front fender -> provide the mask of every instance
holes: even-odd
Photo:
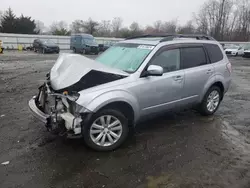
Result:
[[[129,104],[132,108],[134,112],[135,123],[139,118],[139,104],[136,98],[130,93],[126,91],[122,90],[116,90],[114,91],[109,91],[101,94],[97,96],[86,105],[85,107],[89,110],[93,112],[96,112],[105,106],[111,103],[116,102],[125,102]]]

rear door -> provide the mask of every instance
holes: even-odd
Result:
[[[181,69],[184,70],[185,78],[184,86],[182,95],[183,103],[184,104],[190,103],[191,104],[199,101],[201,95],[202,95],[204,88],[208,81],[208,80],[213,79],[215,71],[213,65],[211,64],[207,54],[203,45],[204,44],[188,44],[188,46],[183,46],[181,49]]]

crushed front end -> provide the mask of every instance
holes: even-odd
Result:
[[[83,120],[84,114],[88,111],[83,107],[79,105],[75,102],[79,96],[78,97],[79,93],[73,93],[69,94],[66,90],[62,93],[58,93],[52,90],[49,80],[43,84],[43,85],[39,87],[38,95],[33,97],[29,102],[29,107],[35,117],[44,123],[47,129],[51,132],[56,134],[65,135],[69,137],[74,137],[74,136],[78,137],[82,135],[81,132],[82,127],[81,125]]]

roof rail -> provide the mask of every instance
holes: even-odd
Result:
[[[147,35],[142,35],[130,37],[126,38],[125,40],[140,38],[158,38],[156,37],[164,38],[159,41],[161,42],[174,40],[172,39],[176,38],[193,38],[199,40],[216,40],[213,37],[205,35],[189,34],[145,34]]]

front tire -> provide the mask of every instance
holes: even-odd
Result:
[[[199,111],[201,114],[207,116],[212,115],[216,112],[219,107],[222,97],[222,93],[221,89],[217,86],[212,86],[207,92],[204,97],[201,104],[200,103]]]
[[[124,143],[128,135],[129,130],[128,125],[128,121],[126,117],[120,111],[112,109],[105,109],[99,112],[98,112],[91,117],[89,121],[85,124],[82,130],[84,130],[83,133],[84,140],[87,146],[97,151],[111,151],[116,149]]]

